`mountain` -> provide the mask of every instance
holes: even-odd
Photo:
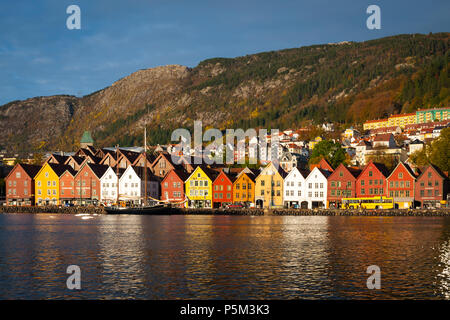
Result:
[[[124,146],[142,143],[143,126],[147,121],[149,144],[169,142],[171,130],[181,127],[192,128],[194,120],[203,120],[203,125],[221,129],[257,127],[284,129],[290,127],[298,127],[310,120],[317,123],[327,121],[353,124],[393,114],[437,106],[449,106],[449,32],[425,35],[417,34],[393,36],[359,43],[349,42],[326,44],[267,52],[234,58],[216,58],[203,61],[194,68],[176,65],[165,66],[137,71],[106,88],[80,98],[69,96],[38,97],[22,101],[15,101],[0,107],[0,146],[15,150],[46,150],[53,149],[72,150],[77,144],[84,130],[90,130],[97,144],[101,146],[119,143]]]

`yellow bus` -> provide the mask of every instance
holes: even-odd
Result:
[[[370,209],[394,209],[394,203],[393,198],[384,197],[380,196],[378,197],[373,197],[351,198],[342,198],[342,208],[350,208],[355,209],[359,208]]]

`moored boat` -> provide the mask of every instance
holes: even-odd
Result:
[[[165,205],[157,205],[153,206],[133,207],[105,207],[105,211],[109,214],[130,214],[145,215],[149,215],[153,214],[156,215],[167,214],[171,214],[173,210],[174,209],[170,207]]]

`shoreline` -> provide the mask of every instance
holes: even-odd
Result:
[[[179,208],[167,208],[167,215],[219,215],[242,216],[381,216],[450,216],[450,208],[432,209],[396,209],[374,210],[366,210],[354,209],[350,210],[330,209],[262,209],[251,208],[245,209],[201,209]],[[103,207],[69,207],[47,206],[38,207],[30,206],[16,207],[0,206],[0,213],[31,214],[78,214],[82,213],[93,214],[107,214]]]

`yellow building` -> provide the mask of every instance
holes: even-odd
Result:
[[[370,120],[366,121],[363,125],[363,129],[366,130],[376,129],[378,128],[387,127],[388,125],[388,119],[379,119],[377,120]]]
[[[318,137],[317,137],[312,141],[309,142],[309,149],[312,149],[310,150],[314,149],[314,147],[315,145],[323,140],[319,135]]]
[[[388,118],[388,122],[387,126],[389,127],[398,126],[403,129],[406,125],[411,124],[415,124],[416,122],[416,113],[411,113],[407,114],[404,114],[392,115]]]
[[[186,205],[187,207],[202,208],[212,208],[212,182],[218,174],[218,173],[212,171],[200,166],[198,166],[192,173],[189,177],[185,182],[185,192],[188,199]]]
[[[38,173],[35,178],[35,205],[59,205],[59,175],[56,173],[61,171],[58,167],[65,167],[60,165],[51,163],[45,163]]]
[[[233,184],[233,203],[246,203],[250,204],[255,202],[255,176],[252,171],[247,168],[238,174]]]
[[[270,208],[279,207],[283,207],[283,191],[284,177],[286,176],[286,172],[280,167],[277,168],[272,162],[267,165],[255,179],[255,203],[257,207]]]

